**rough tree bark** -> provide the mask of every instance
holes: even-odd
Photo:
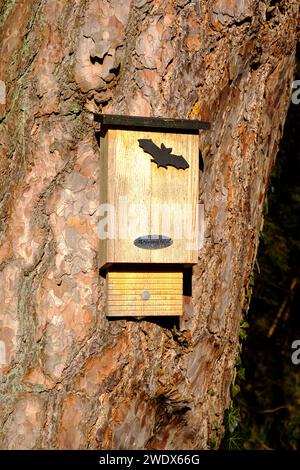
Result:
[[[262,226],[264,200],[269,176],[276,154],[289,102],[294,65],[298,0],[211,0],[0,0],[0,71],[1,231],[0,266],[1,434],[1,448],[56,449],[92,448],[205,449],[215,440],[217,446],[222,436],[224,410],[228,407],[235,360],[238,350],[240,321],[247,306],[246,294]],[[204,164],[201,180],[201,199],[205,204],[206,231],[205,240],[193,278],[193,298],[185,298],[185,313],[180,330],[148,321],[108,321],[104,314],[104,285],[96,266],[97,239],[96,234],[98,195],[98,151],[91,110],[108,113],[194,118],[212,121],[212,131],[201,134],[201,148]]]

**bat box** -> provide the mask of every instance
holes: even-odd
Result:
[[[107,316],[136,316],[181,315],[183,296],[183,269],[198,262],[198,238],[199,234],[198,205],[199,183],[199,129],[209,129],[209,124],[201,121],[107,115],[95,115],[95,121],[100,122],[100,195],[99,218],[97,233],[100,240],[99,253],[99,269],[106,275],[107,293]]]

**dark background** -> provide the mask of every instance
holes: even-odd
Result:
[[[294,340],[300,340],[299,306],[300,302],[300,196],[300,104],[296,105],[291,102],[277,160],[271,177],[265,209],[265,221],[259,247],[258,258],[253,275],[250,307],[242,324],[241,335],[241,351],[236,366],[237,376],[232,388],[232,403],[225,419],[226,433],[222,448],[230,449],[271,449],[300,450],[300,365],[294,365],[291,360],[293,350],[291,346]],[[298,64],[294,80],[300,80],[300,46],[297,52]]]

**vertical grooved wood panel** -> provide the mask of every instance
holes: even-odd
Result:
[[[199,168],[198,135],[140,130],[109,129],[101,139],[100,166],[102,188],[100,195],[101,203],[108,204],[111,212],[107,220],[109,224],[107,239],[100,240],[99,261],[100,267],[116,263],[178,263],[195,264],[198,259],[197,243],[198,227],[198,212],[197,208],[199,176]],[[169,166],[167,168],[159,167],[152,161],[152,157],[139,146],[139,139],[151,139],[156,146],[160,148],[162,144],[171,149],[173,155],[182,155],[189,164],[189,168],[179,169]],[[173,243],[167,247],[159,249],[145,249],[135,246],[134,239],[150,235],[161,235],[171,238]]]

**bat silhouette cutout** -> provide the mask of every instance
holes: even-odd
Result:
[[[166,148],[162,142],[160,149],[151,139],[138,139],[139,145],[144,151],[144,152],[149,154],[153,157],[151,161],[157,164],[157,167],[163,167],[167,169],[168,166],[172,166],[178,169],[186,169],[190,167],[188,163],[183,156],[177,155],[172,154],[172,148]]]

